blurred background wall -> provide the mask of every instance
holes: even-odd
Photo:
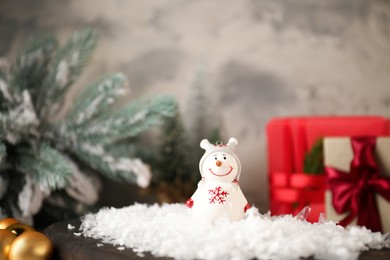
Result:
[[[189,106],[194,85],[201,84],[207,99],[210,122],[217,122],[226,141],[232,135],[239,140],[238,152],[243,164],[241,183],[243,191],[261,209],[267,209],[266,146],[265,125],[272,117],[294,115],[368,115],[375,114],[389,116],[390,112],[390,2],[383,0],[245,0],[239,1],[131,0],[0,0],[0,57],[12,58],[23,41],[30,35],[50,31],[65,39],[75,30],[88,26],[97,28],[101,37],[91,63],[69,95],[69,100],[86,84],[101,75],[119,70],[126,74],[132,91],[129,99],[161,93],[171,94],[177,97],[185,121],[191,117]]]

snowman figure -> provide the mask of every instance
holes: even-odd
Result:
[[[190,199],[187,200],[186,204],[192,211],[194,218],[207,220],[212,222],[221,216],[226,216],[231,221],[243,219],[245,211],[251,207],[248,203],[239,186],[239,178],[241,171],[241,165],[240,161],[235,153],[235,148],[238,142],[235,138],[230,138],[226,145],[221,144],[213,145],[206,139],[202,140],[200,144],[201,148],[205,149],[205,153],[201,159],[199,165],[200,172],[202,179],[199,181],[197,189]]]

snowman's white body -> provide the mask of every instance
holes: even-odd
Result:
[[[194,217],[205,220],[213,221],[222,216],[227,217],[229,220],[234,221],[242,219],[247,208],[250,207],[246,199],[239,186],[238,181],[241,170],[241,165],[239,159],[234,153],[234,149],[237,143],[237,139],[231,138],[227,145],[212,145],[206,140],[201,141],[201,145],[206,151],[200,162],[199,166],[202,178],[198,185],[197,189],[193,195],[187,202],[187,206],[191,208]]]
[[[193,215],[197,218],[213,221],[222,216],[226,216],[229,220],[234,221],[239,220],[243,218],[245,206],[247,205],[247,201],[237,183],[226,183],[215,181],[202,181],[198,184],[198,188],[191,198],[194,202],[192,209]],[[216,197],[216,193],[219,187],[220,194],[221,192],[220,198]],[[224,196],[224,191],[228,195]]]

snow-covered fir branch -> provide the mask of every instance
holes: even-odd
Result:
[[[12,64],[0,67],[0,167],[7,167],[0,175],[0,214],[18,218],[26,223],[31,223],[34,215],[42,211],[59,217],[70,212],[81,214],[91,205],[97,202],[100,182],[95,173],[117,180],[123,180],[134,183],[141,187],[146,187],[150,182],[152,174],[150,169],[136,153],[136,144],[130,141],[146,130],[161,123],[163,117],[173,117],[178,109],[175,100],[169,96],[162,96],[134,101],[122,107],[114,107],[118,98],[126,93],[126,76],[120,73],[105,76],[87,86],[75,99],[71,108],[65,116],[55,121],[51,118],[62,108],[65,95],[88,61],[96,44],[97,36],[94,30],[88,29],[77,32],[61,48],[52,34],[29,40]]]

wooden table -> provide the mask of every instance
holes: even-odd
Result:
[[[55,248],[54,259],[63,260],[75,260],[79,259],[86,260],[93,260],[108,259],[112,260],[139,259],[147,260],[156,258],[149,253],[145,253],[144,257],[140,257],[130,249],[118,250],[117,247],[107,244],[100,246],[97,244],[102,244],[100,241],[92,238],[86,238],[82,236],[75,236],[74,233],[77,233],[81,223],[82,222],[78,219],[68,221],[60,222],[47,227],[44,232],[51,240],[53,243]],[[371,250],[364,252],[359,256],[359,260],[390,260],[390,249],[383,249],[381,250]],[[68,223],[76,228],[72,230],[68,229]],[[159,259],[173,259],[171,258],[157,258]]]
[[[114,246],[109,244],[103,244],[98,240],[74,235],[74,233],[77,233],[81,223],[80,219],[75,219],[73,220],[56,223],[48,227],[43,231],[51,240],[54,246],[54,260],[94,260],[107,259],[111,260],[140,259],[157,259],[147,252],[143,258],[140,257],[130,249],[120,250],[116,248],[120,246]],[[68,229],[68,223],[76,228],[72,230]],[[102,246],[98,246],[99,243],[104,245]],[[163,259],[171,259],[169,258],[160,258]]]

